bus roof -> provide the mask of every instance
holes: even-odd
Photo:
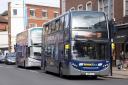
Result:
[[[43,29],[43,27],[33,27],[28,29],[27,29],[17,34],[17,36],[18,36],[23,33],[27,31],[29,31],[33,29]]]
[[[38,29],[43,29],[43,27],[34,27],[27,29],[28,30],[37,29],[40,28]]]
[[[70,14],[76,12],[84,12],[97,13],[101,13],[106,14],[103,12],[94,11],[90,11],[80,10],[81,11],[75,10],[72,10],[68,11],[61,15],[53,19],[48,21],[49,22],[44,23],[44,25],[46,25],[50,23],[52,21],[54,21],[60,18],[61,17],[62,17],[67,14]]]

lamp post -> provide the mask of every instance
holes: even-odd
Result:
[[[112,8],[113,4],[113,0],[108,0],[108,19],[111,20],[112,20],[112,14],[113,6]]]
[[[108,16],[109,22],[110,24],[108,25],[112,24],[112,12],[113,6],[112,8],[113,4],[113,0],[108,0]],[[112,48],[111,48],[110,53],[110,65],[111,73],[110,71],[112,77],[112,69],[113,71],[112,66],[113,62],[112,64],[113,59],[112,52]],[[113,42],[112,33],[112,26],[109,26],[109,31],[110,29],[109,33],[110,31],[110,39],[111,43]],[[109,46],[111,47],[112,43],[111,45]]]
[[[11,47],[12,49],[11,44],[11,2],[9,2],[8,5],[8,51],[11,52]]]
[[[28,27],[28,22],[27,9],[26,4],[26,0],[23,0],[23,15],[24,25],[24,29],[25,31]]]

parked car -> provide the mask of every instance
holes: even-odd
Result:
[[[0,52],[0,63],[4,63],[5,59],[5,55],[4,57],[3,53]]]
[[[8,53],[5,57],[5,64],[15,64],[16,62],[16,53]]]

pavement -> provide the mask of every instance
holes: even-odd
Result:
[[[128,68],[123,69],[119,69],[116,67],[111,68],[113,69],[112,72],[112,76],[106,76],[109,78],[122,79],[128,79]]]

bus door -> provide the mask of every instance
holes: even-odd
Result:
[[[58,52],[59,60],[61,63],[64,59],[64,47],[63,43],[59,43],[58,48]]]
[[[30,47],[26,46],[26,57],[29,57],[30,55]]]

